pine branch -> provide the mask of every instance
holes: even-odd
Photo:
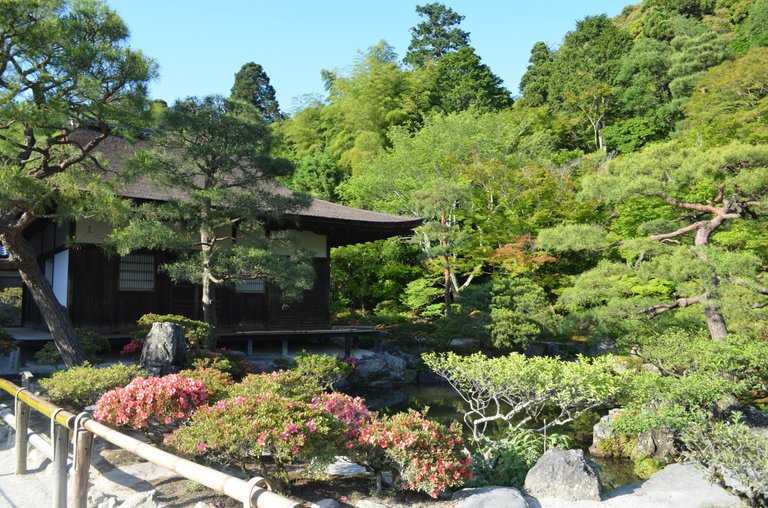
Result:
[[[683,308],[697,303],[701,303],[706,300],[706,294],[701,294],[696,296],[687,298],[680,298],[674,301],[674,302],[658,304],[647,308],[642,311],[648,315],[648,317],[652,319],[667,311],[678,308]]]

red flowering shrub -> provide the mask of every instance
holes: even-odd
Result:
[[[309,402],[315,397],[322,393],[322,388],[315,380],[295,371],[278,370],[270,373],[254,374],[248,375],[239,383],[232,386],[229,390],[229,397],[258,397],[270,394],[299,401]]]
[[[336,453],[335,437],[343,433],[342,425],[334,416],[308,403],[274,395],[264,395],[256,397],[236,397],[196,411],[187,425],[178,429],[166,439],[165,444],[186,455],[201,456],[210,461],[237,466],[245,469],[259,463],[260,474],[266,475],[262,462],[262,456],[268,452],[277,467],[278,484],[286,479],[285,467],[301,458],[328,457]]]
[[[420,412],[411,410],[406,413],[400,413],[373,421],[362,428],[358,441],[366,446],[368,453],[368,464],[375,469],[389,468],[399,475],[400,484],[403,489],[427,492],[431,497],[437,497],[439,491],[449,487],[460,485],[472,477],[471,468],[471,457],[463,448],[463,441],[459,425],[455,422],[449,427],[428,419]]]
[[[348,395],[336,392],[331,393],[324,393],[312,400],[313,407],[319,408],[326,414],[333,415],[346,429],[344,444],[346,448],[353,448],[360,434],[361,427],[371,421],[372,415],[362,398],[358,397],[352,397]]]
[[[153,377],[146,378],[140,377],[135,379],[123,388],[116,388],[102,395],[98,401],[94,418],[103,423],[127,427],[144,432],[153,442],[159,442],[164,431],[168,431],[189,418],[190,414],[208,399],[209,393],[202,381],[182,377],[172,374],[161,378]]]

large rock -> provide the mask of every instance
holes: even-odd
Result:
[[[389,353],[375,353],[358,358],[358,364],[353,372],[347,379],[348,385],[352,387],[359,387],[363,386],[374,387],[389,387],[397,385],[401,385],[407,382],[406,373],[407,362],[404,359]]]
[[[643,457],[650,457],[660,459],[669,459],[675,457],[678,453],[675,443],[672,431],[664,429],[652,429],[638,435],[636,445],[632,451],[631,456],[633,460]]]
[[[186,359],[186,344],[184,338],[184,330],[182,326],[168,322],[153,323],[151,330],[146,337],[139,362],[141,366],[151,376],[162,376],[176,372],[184,366]]]
[[[621,413],[623,409],[611,409],[607,415],[603,416],[593,428],[592,444],[589,448],[589,452],[594,456],[601,457],[608,457],[617,455],[613,449],[608,447],[605,443],[610,439],[614,438],[614,431],[613,422]]]
[[[545,453],[528,473],[525,480],[525,489],[529,495],[536,497],[553,498],[570,501],[589,500],[600,501],[602,488],[597,472],[594,467],[586,461],[582,450],[564,450],[553,448]]]
[[[480,488],[469,488],[460,490],[453,494],[453,500],[459,501],[454,508],[527,508],[530,506],[518,489],[507,487],[500,487],[491,486]]]

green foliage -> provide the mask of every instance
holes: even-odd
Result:
[[[321,154],[312,153],[304,156],[297,161],[295,173],[292,175],[290,188],[298,192],[303,192],[322,200],[336,201],[336,188],[342,180],[343,172],[337,161],[325,150]]]
[[[109,351],[111,347],[110,342],[102,335],[97,332],[89,330],[76,330],[76,335],[79,342],[83,349],[87,361],[93,363],[100,363],[100,353]],[[34,358],[39,363],[49,365],[57,365],[63,362],[60,352],[54,342],[47,342],[42,348],[35,353]]]
[[[209,395],[207,400],[209,404],[227,398],[229,393],[229,389],[234,382],[233,378],[229,373],[216,368],[204,367],[205,363],[196,361],[195,368],[181,370],[177,373],[181,377],[198,380],[202,382],[206,390]]]
[[[472,430],[475,441],[482,441],[489,423],[494,421],[503,422],[514,428],[522,428],[528,425],[536,425],[540,431],[572,421],[582,412],[613,402],[622,389],[622,377],[613,372],[613,359],[607,356],[591,359],[578,357],[574,362],[545,357],[528,358],[515,352],[503,357],[489,358],[479,352],[462,358],[452,353],[441,354],[431,353],[422,355],[425,364],[438,375],[446,379],[461,396],[470,403],[464,414],[464,422]]]
[[[458,27],[464,17],[441,3],[435,2],[428,4],[416,6],[416,12],[427,19],[410,30],[412,37],[407,53],[403,61],[415,67],[424,67],[431,63],[439,62],[442,57],[469,46],[469,33]]]
[[[556,447],[567,449],[569,445],[569,440],[567,436],[558,434],[542,435],[527,429],[510,429],[504,437],[484,443],[481,447],[481,452],[473,456],[473,486],[509,486],[519,488],[523,487],[527,473],[544,453],[550,448]]]
[[[94,405],[101,395],[115,388],[125,386],[135,378],[145,374],[138,366],[132,365],[117,364],[105,367],[92,367],[87,361],[85,364],[53,373],[51,377],[40,380],[40,385],[46,390],[46,394],[54,403],[63,405],[77,412],[88,406]]]
[[[323,390],[333,389],[334,384],[348,376],[354,370],[354,366],[348,363],[343,361],[332,355],[324,354],[313,354],[303,351],[295,356],[296,365],[295,370],[300,374],[312,380],[321,386]]]
[[[255,374],[248,375],[239,383],[232,385],[229,389],[229,398],[242,397],[255,398],[270,395],[293,400],[308,402],[320,394],[323,390],[318,381],[294,370],[282,370],[269,373]]]
[[[735,415],[732,421],[703,424],[690,428],[683,436],[683,440],[688,450],[684,457],[693,461],[706,471],[711,481],[731,488],[752,506],[764,506],[768,501],[768,447],[768,438],[764,435],[753,433],[742,421],[739,415]]]
[[[480,58],[471,47],[460,47],[457,52],[444,55],[437,62],[434,81],[435,87],[432,91],[432,100],[438,110],[444,113],[459,112],[472,108],[479,111],[497,111],[510,107],[512,103],[509,92],[502,85],[502,80],[494,74],[488,66],[482,63]]]
[[[230,94],[230,98],[237,101],[243,101],[255,107],[255,108],[267,122],[274,122],[283,118],[278,102],[276,98],[276,93],[270,82],[269,78],[261,65],[253,62],[248,62],[241,67],[239,71],[235,74],[235,80]]]
[[[626,393],[627,400],[626,405],[627,411],[623,412],[612,424],[618,433],[634,436],[652,429],[668,429],[679,432],[696,423],[704,421],[708,418],[708,412],[715,403],[727,395],[743,393],[743,385],[726,377],[708,372],[692,372],[679,377],[662,376],[652,372],[641,372],[631,376]]]
[[[8,287],[0,291],[0,326],[8,326],[19,325],[21,322],[22,288],[18,287]]]
[[[523,350],[536,338],[546,335],[553,335],[561,323],[561,318],[553,312],[552,308],[542,288],[529,279],[522,277],[511,277],[497,276],[493,278],[492,298],[490,309],[490,318],[491,322],[488,326],[493,346],[501,350],[514,349]]]

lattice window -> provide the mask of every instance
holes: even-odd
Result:
[[[119,290],[148,291],[153,291],[155,288],[155,262],[153,254],[130,254],[121,257],[120,263],[119,286]]]
[[[265,293],[265,283],[263,279],[252,279],[235,284],[235,292],[240,293],[258,293],[262,294]]]

